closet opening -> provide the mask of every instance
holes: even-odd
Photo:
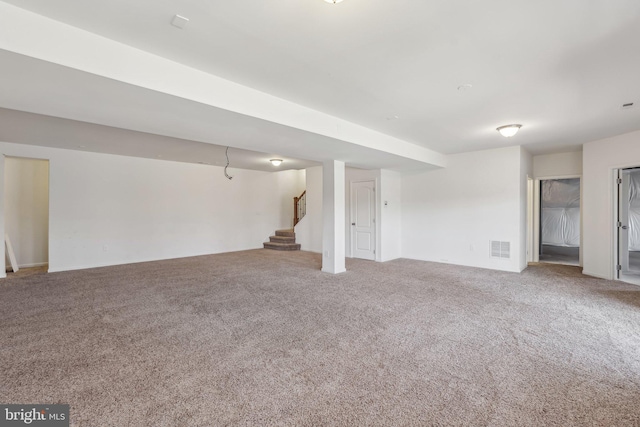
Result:
[[[540,180],[540,215],[539,260],[541,262],[580,266],[581,223],[580,206],[580,178],[569,178],[567,179],[550,179]]]

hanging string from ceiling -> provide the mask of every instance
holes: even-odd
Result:
[[[232,176],[228,175],[227,170],[228,167],[230,163],[228,153],[229,147],[226,147],[225,155],[226,157],[226,165],[224,169],[224,174],[227,179],[232,180],[233,178]]]

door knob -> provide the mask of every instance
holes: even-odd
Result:
[[[353,226],[354,226],[357,224],[354,222],[350,224]]]

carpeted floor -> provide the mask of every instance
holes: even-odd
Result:
[[[311,252],[251,251],[61,273],[29,275],[0,281],[0,403],[70,403],[72,426],[221,426],[225,425],[436,426],[640,426],[640,287],[582,276],[576,267],[537,264],[518,274],[407,260],[380,263],[348,259],[348,273],[336,276],[320,273],[320,256]]]
[[[539,262],[555,263],[578,266],[579,264],[579,247],[565,247],[549,245],[543,245],[539,255]]]

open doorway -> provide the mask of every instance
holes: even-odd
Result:
[[[618,217],[617,221],[618,237],[618,260],[616,269],[618,273],[617,278],[624,281],[640,285],[640,167],[619,170],[617,182],[618,192]]]
[[[580,266],[580,243],[581,239],[580,230],[580,178],[568,178],[566,179],[548,179],[540,181],[540,216],[539,261],[544,262]]]
[[[49,227],[49,160],[44,160],[13,157],[5,157],[4,205],[5,225],[5,241],[10,241],[11,254],[7,253],[5,257],[8,273],[24,269],[42,269],[46,271],[48,265]]]

